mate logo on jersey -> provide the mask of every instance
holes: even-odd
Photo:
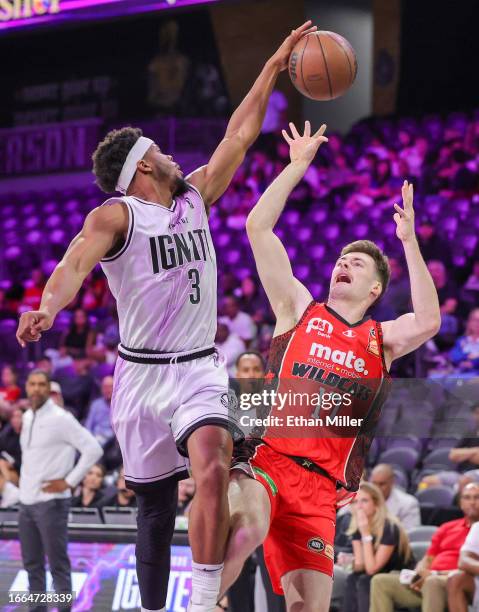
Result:
[[[350,350],[346,352],[339,350],[333,350],[328,346],[313,342],[310,348],[309,355],[323,360],[327,362],[331,362],[343,366],[349,370],[353,370],[366,376],[368,375],[368,370],[364,369],[366,364],[365,360],[356,356],[354,352]]]
[[[330,338],[333,332],[334,328],[331,322],[327,320],[318,317],[314,317],[309,320],[306,330],[306,333],[310,334],[312,331],[316,331],[317,335],[325,337]]]
[[[211,252],[207,233],[205,229],[195,229],[195,230],[179,233],[160,235],[149,239],[153,273],[156,274],[160,272],[160,266],[164,270],[169,270],[183,265],[192,261],[206,261],[208,256],[211,260]]]

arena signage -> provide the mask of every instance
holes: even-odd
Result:
[[[0,130],[0,176],[11,177],[33,175],[65,171],[72,172],[91,168],[91,154],[97,144],[100,121],[96,120],[87,120],[75,122]]]
[[[154,12],[166,9],[177,8],[184,8],[190,6],[219,2],[221,0],[0,0],[0,33],[11,33],[18,30],[40,26],[55,26],[80,21],[87,21],[122,16],[130,16],[137,13]]]

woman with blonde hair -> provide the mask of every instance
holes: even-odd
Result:
[[[370,583],[372,576],[378,573],[385,573],[411,566],[414,562],[406,532],[398,520],[388,512],[383,495],[378,487],[368,482],[362,482],[356,497],[352,505],[352,520],[347,533],[352,537],[353,553],[353,572],[348,576],[342,612],[369,612],[369,599]]]

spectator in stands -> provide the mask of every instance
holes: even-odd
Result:
[[[437,290],[440,303],[441,315],[441,329],[433,339],[439,350],[443,350],[451,348],[455,341],[459,328],[459,321],[457,315],[458,300],[457,298],[458,290],[455,282],[448,279],[446,269],[443,263],[437,260],[430,260],[427,265]]]
[[[123,465],[119,473],[116,484],[117,490],[114,494],[104,497],[101,502],[101,507],[136,507],[136,497],[134,491],[126,488]]]
[[[250,315],[240,310],[239,303],[237,299],[231,295],[223,299],[222,310],[223,316],[219,319],[221,323],[225,323],[229,327],[230,331],[240,337],[245,343],[248,348],[256,334],[256,326]]]
[[[218,321],[215,339],[215,344],[226,358],[227,367],[229,375],[233,375],[236,361],[239,354],[241,354],[245,349],[245,342],[235,333],[230,331],[230,329],[227,324]]]
[[[71,503],[71,507],[80,507],[85,508],[100,507],[101,505],[103,484],[105,473],[105,469],[103,465],[99,464],[94,464],[86,474],[81,484],[80,493],[72,498]]]
[[[394,319],[410,311],[410,287],[409,282],[406,276],[404,267],[399,259],[394,257],[390,257],[389,262],[391,273],[391,285],[385,295],[380,301],[378,305],[374,310],[374,317],[381,321]]]
[[[12,319],[17,320],[17,314],[11,307],[6,297],[6,292],[0,288],[0,320]]]
[[[461,549],[460,554],[458,567],[459,571],[450,576],[447,584],[448,606],[449,612],[468,612],[470,603],[473,605],[473,612],[479,612],[479,522],[476,522],[471,528]]]
[[[353,554],[353,572],[348,576],[346,584],[346,596],[343,602],[343,612],[368,612],[370,600],[369,596],[371,579],[374,575],[399,570],[407,566],[412,557],[407,536],[405,531],[396,518],[389,513],[380,489],[371,483],[362,482],[356,497],[352,503],[352,520],[348,532],[352,536]]]
[[[420,218],[417,229],[418,239],[419,245],[425,261],[435,260],[444,261],[445,254],[448,258],[447,261],[449,261],[449,257],[445,253],[445,242],[437,235],[435,226],[427,216],[424,216]]]
[[[404,529],[408,530],[421,524],[420,508],[418,500],[413,496],[408,494],[394,484],[395,478],[393,467],[387,464],[377,464],[371,473],[370,481],[380,489],[384,497],[388,511],[400,521]]]
[[[77,422],[73,415],[59,407],[50,398],[50,383],[47,373],[35,369],[27,376],[26,391],[32,407],[24,414],[21,435],[22,463],[20,475],[20,497],[19,530],[23,563],[28,575],[30,591],[46,591],[45,554],[47,555],[54,582],[56,592],[70,592],[72,588],[70,562],[67,551],[68,530],[67,525],[71,491],[83,478],[89,469],[102,456],[102,449],[90,433]],[[80,454],[79,461],[75,464],[77,450]]]
[[[1,375],[0,398],[0,418],[4,420],[8,420],[12,413],[15,403],[21,398],[21,390],[17,383],[18,376],[15,368],[11,365],[5,365],[2,369]]]
[[[44,354],[40,358],[36,363],[35,365],[35,369],[37,369],[41,370],[45,372],[51,377],[53,373],[53,365],[52,360],[48,355]]]
[[[178,482],[178,494],[177,515],[182,515],[187,516],[190,509],[190,505],[194,495],[195,491],[195,483],[192,477]]]
[[[458,464],[457,468],[460,472],[464,472],[479,468],[479,403],[475,403],[471,408],[472,415],[474,419],[474,429],[470,435],[459,440],[455,448],[451,449],[449,456],[450,460]]]
[[[59,407],[63,408],[65,407],[64,400],[60,384],[55,381],[51,381],[50,386],[50,397]]]
[[[238,297],[241,310],[253,314],[259,309],[264,306],[264,301],[259,295],[258,285],[252,277],[248,276],[241,281],[241,287],[235,293]]]
[[[26,287],[23,296],[21,310],[38,310],[40,307],[41,299],[45,284],[45,277],[41,269],[34,269],[32,271],[30,280],[26,282]]]
[[[12,413],[9,422],[4,426],[0,432],[0,457],[7,460],[18,471],[20,470],[21,462],[20,434],[22,426],[23,412],[20,408],[15,408]]]
[[[467,320],[465,334],[456,340],[456,342],[449,355],[451,361],[455,367],[456,373],[468,377],[479,375],[479,308],[475,308],[470,313]]]
[[[80,422],[85,418],[88,406],[92,400],[97,395],[98,389],[96,382],[90,372],[90,362],[86,359],[74,359],[71,367],[55,371],[55,378],[60,385],[62,390],[65,402],[70,408]]]
[[[90,406],[84,425],[92,434],[103,447],[114,435],[111,425],[110,414],[110,408],[113,389],[113,376],[105,376],[101,383],[101,396],[93,401]]]
[[[62,356],[70,355],[75,358],[84,358],[94,344],[95,337],[95,333],[91,328],[86,312],[79,308],[75,310],[72,323],[69,329],[64,333],[60,342],[60,352]]]
[[[8,462],[3,459],[0,459],[0,508],[7,508],[18,504],[19,500],[18,473]]]
[[[423,559],[417,564],[415,569],[420,578],[409,585],[400,584],[399,574],[379,574],[372,579],[371,586],[371,603],[370,612],[393,612],[395,606],[417,607],[421,606],[422,612],[446,612],[446,587],[449,574],[458,569],[459,553],[472,525],[479,520],[479,485],[471,483],[466,486],[461,494],[460,505],[464,517],[460,519],[446,522],[440,526],[433,536],[429,547]]]

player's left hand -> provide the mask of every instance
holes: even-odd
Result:
[[[290,35],[285,39],[272,58],[273,62],[277,65],[280,71],[284,70],[288,67],[289,57],[294,47],[301,37],[312,32],[317,31],[317,26],[312,26],[312,21],[308,20],[298,28],[292,30]]]
[[[396,232],[397,237],[403,242],[409,241],[415,237],[414,215],[413,200],[413,185],[408,183],[405,179],[402,188],[403,209],[397,203],[393,204],[396,211],[394,215],[394,219],[397,225]]]
[[[46,493],[59,493],[63,492],[68,489],[70,485],[66,481],[65,479],[54,479],[46,482],[42,488],[42,491]]]
[[[292,136],[287,133],[286,130],[282,130],[282,134],[290,148],[290,154],[291,162],[303,162],[309,165],[314,158],[321,144],[328,141],[328,137],[323,136],[327,126],[323,124],[314,135],[311,135],[311,126],[309,121],[306,121],[303,136],[299,133],[293,122],[289,124]]]

